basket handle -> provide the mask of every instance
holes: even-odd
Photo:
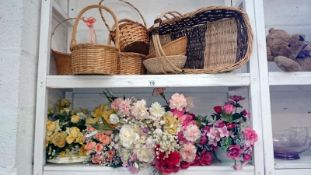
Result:
[[[161,25],[162,21],[162,19],[172,20],[175,19],[180,19],[183,17],[179,12],[175,11],[169,11],[160,15],[154,22],[153,30],[152,35],[152,40],[154,45],[154,49],[157,57],[161,57],[161,61],[162,65],[168,65],[172,72],[182,72],[182,69],[181,69],[177,67],[167,58],[165,53],[162,47],[160,40],[159,33],[159,29]],[[165,73],[164,69],[162,67],[163,73]],[[172,17],[174,18],[171,18]]]
[[[145,27],[147,27],[147,25],[145,19],[141,13],[139,9],[137,9],[134,5],[127,1],[123,0],[119,0],[119,1],[124,3],[131,7],[136,11],[137,11],[137,12],[142,20]],[[100,12],[102,19],[104,22],[107,28],[109,28],[108,24],[107,24],[105,19],[104,19],[102,11],[100,9]],[[102,0],[99,2],[99,6],[100,5],[102,4],[104,0]]]
[[[50,45],[52,48],[52,43],[55,33],[58,28],[59,27],[64,23],[70,20],[74,20],[78,18],[69,18],[67,19],[66,19],[58,23],[53,29],[51,34]]]
[[[71,51],[73,47],[77,45],[76,37],[78,24],[79,24],[79,19],[81,19],[82,15],[87,11],[91,9],[98,8],[103,9],[109,13],[113,18],[114,21],[116,25],[118,25],[118,21],[116,16],[113,12],[112,10],[107,7],[101,5],[95,4],[94,5],[90,5],[84,8],[80,11],[78,16],[76,20],[75,21],[73,28],[71,44],[71,46],[70,44]],[[116,41],[115,46],[119,51],[119,35],[120,33],[119,28],[116,28]]]

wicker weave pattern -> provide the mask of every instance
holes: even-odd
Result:
[[[230,65],[234,64],[236,62],[237,42],[237,30],[236,21],[233,19],[227,19],[225,20],[221,20],[209,23],[208,22],[208,27],[207,31],[205,35],[206,44],[205,49],[205,56],[204,68],[207,69],[211,67],[216,67]]]
[[[158,57],[150,58],[144,61],[143,63],[146,68],[148,72],[148,73],[155,74],[172,73],[176,73],[176,70],[170,68],[172,67],[169,65],[171,64],[180,69],[182,69],[183,68],[186,62],[187,57],[183,55],[172,55],[174,56]],[[168,59],[170,62],[170,64],[167,62]]]
[[[52,55],[55,61],[57,73],[57,75],[71,75],[72,73],[71,56],[71,54],[64,53],[53,50],[51,50]]]
[[[143,69],[142,62],[145,57],[145,55],[134,53],[130,53],[122,52],[119,54],[120,64],[120,74],[123,75],[128,75],[141,74],[143,73]]]
[[[76,36],[79,20],[76,20],[73,27],[71,46],[72,54],[72,66],[73,74],[105,74],[109,75],[118,73],[118,62],[119,44],[118,46],[119,40],[119,30],[120,29],[116,28],[116,47],[108,45],[90,44],[76,44]],[[88,6],[81,10],[81,11],[76,19],[80,19],[81,17],[87,10],[95,8],[100,8],[110,13],[118,27],[118,22],[116,17],[112,11],[109,8],[95,4],[97,5],[92,5]]]
[[[187,42],[187,37],[182,37],[180,38],[175,40],[167,43],[162,46],[164,51],[166,55],[166,56],[179,55],[184,55],[186,54]],[[151,50],[149,56],[148,54],[147,58],[151,58],[156,56],[155,50]]]

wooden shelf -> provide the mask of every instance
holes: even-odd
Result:
[[[269,75],[269,82],[270,86],[289,85],[310,85],[311,83],[311,72],[270,72]]]
[[[46,165],[44,168],[44,175],[96,175],[100,174],[119,175],[125,175],[130,174],[126,168],[115,168],[96,166],[81,165],[77,164],[79,165]],[[237,171],[233,170],[232,165],[233,164],[214,164],[211,166],[195,167],[191,167],[186,170],[182,170],[176,174],[181,175],[193,175],[191,174],[200,175],[206,175],[206,173],[214,175],[253,175],[254,173],[254,166],[250,165],[246,166],[243,170],[239,171]],[[146,174],[148,171],[145,172],[143,171],[139,173],[141,175]]]
[[[243,73],[233,74],[227,73],[229,74],[220,74],[210,75],[208,74],[190,75],[128,75],[102,76],[56,76],[52,75],[47,77],[46,87],[50,88],[120,88],[155,87],[201,87],[224,86],[234,87],[249,86],[250,84],[250,75],[247,73]]]

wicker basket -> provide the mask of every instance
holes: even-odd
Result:
[[[140,53],[146,55],[148,54],[149,48],[149,38],[148,31],[146,27],[146,23],[144,18],[140,11],[133,5],[132,4],[128,2],[123,0],[119,0],[119,1],[124,3],[136,10],[141,18],[143,22],[143,24],[134,21],[129,19],[123,19],[119,21],[120,36],[119,39],[120,50],[123,52],[129,52]],[[112,28],[111,35],[113,41],[116,42],[115,40],[116,34],[116,29],[115,24]],[[101,15],[103,20],[106,25],[107,28],[109,28],[108,24],[107,24],[105,19],[104,19],[102,11],[100,10]],[[104,0],[101,0],[100,3],[101,5]]]
[[[187,37],[182,37],[170,42],[167,42],[169,43],[163,45],[163,47],[162,47],[166,55],[166,56],[179,55],[184,55],[186,54],[187,42]],[[150,49],[149,56],[148,54],[147,58],[151,58],[156,56],[156,54],[154,48],[151,51]]]
[[[213,6],[211,7],[202,8],[190,13],[184,14],[182,18],[171,18],[164,21],[160,18],[157,19],[155,25],[150,29],[153,31],[153,35],[159,34],[160,36],[170,34],[173,39],[183,36],[187,36],[188,40],[186,57],[187,56],[186,68],[182,72],[189,73],[218,73],[231,71],[238,68],[247,63],[252,52],[253,36],[252,31],[247,14],[239,9],[234,7],[223,7],[219,6],[217,7]]]
[[[57,51],[51,48],[51,54],[55,61],[56,69],[57,76],[58,75],[72,75],[71,55],[71,53],[66,53],[58,51]],[[75,18],[69,18],[62,21],[56,25],[52,32],[51,39],[51,47],[52,45],[52,41],[54,37],[55,31],[56,33],[57,28],[67,21],[77,19]]]
[[[153,74],[158,74],[175,73],[182,69],[184,66],[186,62],[187,57],[183,55],[172,55],[174,56],[158,57],[150,58],[144,61],[143,63],[148,73]],[[172,65],[177,68],[180,70],[171,69]],[[167,61],[168,59],[169,61],[169,62]]]
[[[119,47],[118,43],[119,39],[119,30],[120,29],[116,28],[116,46],[93,44],[77,44],[76,39],[77,28],[80,20],[76,20],[73,27],[71,46],[72,54],[72,66],[73,74],[101,74],[112,75],[118,73],[118,59]],[[104,10],[111,14],[117,26],[119,24],[115,15],[109,8],[97,4],[91,5],[86,7],[82,9],[77,18],[80,19],[83,14],[90,9],[99,8]]]
[[[145,58],[145,55],[136,53],[125,52],[121,52],[119,55],[120,71],[119,73],[122,75],[130,75],[139,74],[143,74],[144,72],[143,68],[142,63]]]

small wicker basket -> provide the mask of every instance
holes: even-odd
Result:
[[[119,40],[120,50],[123,52],[129,52],[140,53],[146,55],[148,54],[149,48],[149,37],[146,23],[144,18],[140,11],[132,4],[124,0],[119,0],[119,1],[124,3],[131,7],[132,8],[137,11],[143,22],[143,24],[140,23],[129,19],[123,19],[118,21],[119,31],[120,29],[120,35]],[[116,26],[115,24],[112,28],[111,35],[113,41],[116,42],[115,38],[116,36]],[[102,11],[100,9],[100,13],[105,24],[108,29],[109,27],[104,18],[103,15]],[[99,4],[102,4],[104,0],[101,0]]]
[[[181,18],[181,14],[175,11],[171,11],[163,14],[157,19],[161,19],[160,20],[156,20],[154,25],[155,29],[152,34],[152,39],[153,47],[154,51],[151,51],[150,55],[148,56],[149,58],[143,62],[148,72],[153,74],[180,73],[186,62],[187,57],[185,55],[187,43],[187,38],[185,37],[180,38],[176,40],[169,42],[162,47],[162,45],[158,30],[162,19],[169,19],[171,15],[175,18]]]
[[[126,75],[143,74],[144,72],[142,63],[145,58],[145,55],[136,53],[128,52],[122,52],[119,54],[120,72],[118,72],[122,75]]]
[[[115,46],[108,45],[90,44],[77,44],[76,38],[77,28],[80,20],[76,20],[73,27],[72,38],[71,42],[72,60],[72,66],[73,74],[104,74],[109,75],[118,74],[118,64],[119,44],[118,46],[119,40],[119,33],[120,33],[118,28],[116,28],[116,35],[115,39],[116,41]],[[98,8],[102,9],[108,12],[112,16],[116,26],[118,26],[118,22],[117,18],[113,12],[113,11],[106,7],[97,4],[88,6],[81,10],[77,18],[80,19],[83,14],[87,11],[91,9]]]

